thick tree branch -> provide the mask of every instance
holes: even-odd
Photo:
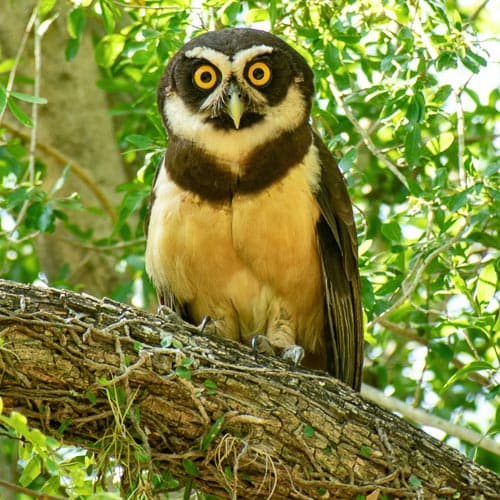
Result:
[[[500,477],[473,463],[464,456],[365,399],[331,377],[302,370],[291,370],[280,360],[268,358],[256,359],[246,347],[204,334],[179,320],[173,313],[161,318],[106,299],[101,301],[85,295],[0,281],[0,332],[4,343],[0,350],[0,394],[7,409],[23,412],[34,425],[55,436],[59,427],[67,426],[59,439],[93,449],[98,447],[104,455],[110,449],[118,460],[134,456],[134,451],[150,452],[146,467],[161,471],[168,469],[178,479],[190,478],[198,488],[225,498],[335,498],[352,498],[359,494],[386,494],[404,498],[470,497],[500,498]],[[127,463],[130,474],[144,467],[144,459],[140,464]]]

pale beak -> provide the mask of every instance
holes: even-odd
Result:
[[[236,129],[239,129],[241,118],[245,110],[245,106],[244,102],[241,97],[241,91],[236,84],[232,83],[229,89],[229,101],[227,104],[227,112],[233,121]]]

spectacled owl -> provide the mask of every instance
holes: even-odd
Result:
[[[267,32],[253,29],[235,28],[210,32],[190,40],[169,61],[158,86],[158,106],[168,134],[168,147],[157,170],[151,195],[149,216],[146,222],[146,269],[157,292],[159,302],[174,309],[186,320],[197,324],[209,315],[220,335],[253,346],[258,352],[273,352],[308,367],[325,370],[355,389],[360,389],[363,352],[363,332],[356,234],[351,203],[343,176],[334,159],[310,123],[311,104],[314,94],[313,73],[303,57],[281,39]]]

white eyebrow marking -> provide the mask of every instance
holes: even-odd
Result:
[[[233,71],[237,74],[243,76],[243,73],[246,63],[250,60],[254,59],[255,57],[273,52],[273,47],[265,45],[257,45],[241,51],[236,54],[233,60],[233,65],[232,63]]]
[[[222,76],[222,80],[226,81],[230,79],[231,73],[231,62],[229,57],[223,53],[210,48],[203,46],[199,46],[201,47],[196,47],[190,50],[185,53],[186,57],[191,58],[198,58],[205,59],[218,68]]]

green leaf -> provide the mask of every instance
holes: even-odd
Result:
[[[360,448],[361,457],[362,455],[364,458],[368,458],[371,456],[372,452],[372,451],[371,447],[364,445]]]
[[[310,438],[312,438],[315,434],[315,429],[310,425],[305,423],[303,431],[305,437]]]
[[[494,400],[497,396],[500,396],[500,385],[496,385],[489,391],[486,397],[486,400],[490,401]]]
[[[429,142],[427,142],[426,146],[433,155],[436,155],[441,153],[448,149],[454,141],[455,135],[450,132],[445,132],[433,137]]]
[[[193,365],[194,361],[194,359],[190,357],[184,357],[181,361],[181,365],[185,367],[189,367],[189,366]]]
[[[419,488],[422,487],[422,483],[421,482],[415,475],[411,475],[408,480],[409,485],[415,488]]]
[[[483,268],[479,276],[475,292],[475,298],[479,304],[488,304],[491,300],[495,294],[497,289],[498,283],[497,275],[494,263],[492,262]]]
[[[92,405],[95,405],[97,401],[97,397],[95,393],[90,391],[87,391],[85,394],[86,398],[90,401]]]
[[[408,121],[413,125],[420,123],[424,120],[425,116],[425,100],[423,94],[420,92],[418,92],[414,95],[413,95],[409,102],[406,114]]]
[[[112,35],[107,35],[100,40],[97,45],[95,51],[96,63],[105,68],[110,68],[122,51],[125,45],[125,37],[120,34],[110,34]]]
[[[358,148],[351,148],[351,149],[347,151],[347,153],[343,155],[342,159],[339,161],[339,165],[340,169],[344,172],[348,172],[353,166],[356,161],[358,152]]]
[[[209,446],[221,431],[224,421],[224,415],[222,415],[214,422],[210,428],[207,433],[203,438],[201,445],[201,451],[206,452]]]
[[[43,448],[47,448],[47,437],[41,432],[37,429],[31,429],[29,432],[28,437],[29,441],[36,446],[43,449]]]
[[[111,34],[114,32],[116,23],[115,19],[116,11],[112,5],[108,1],[104,0],[98,0],[101,8],[101,14],[106,32],[107,34]]]
[[[39,97],[28,94],[23,93],[14,91],[11,91],[10,95],[22,101],[37,104],[45,104],[48,102],[46,98]]]
[[[65,53],[65,58],[68,62],[72,61],[77,54],[78,53],[80,41],[77,39],[70,38],[67,43]]]
[[[80,40],[85,27],[85,12],[82,7],[78,7],[70,11],[67,20],[67,31],[71,38]]]
[[[136,134],[131,134],[127,136],[126,135],[125,140],[131,144],[139,148],[144,149],[150,148],[153,146],[153,142],[152,142],[150,137],[142,135]]]
[[[187,380],[191,380],[192,374],[190,369],[183,366],[180,366],[175,369],[175,371],[176,375],[183,379]]]
[[[52,10],[55,5],[57,1],[58,0],[40,0],[39,5],[39,14],[42,19]]]
[[[465,52],[468,57],[477,63],[477,65],[485,67],[486,65],[487,67],[487,60],[478,54],[474,52],[469,48],[467,48]]]
[[[8,106],[14,117],[20,122],[24,125],[28,127],[32,127],[32,122],[30,118],[22,111],[12,99],[8,99]]]
[[[386,223],[381,226],[381,231],[384,236],[389,240],[393,242],[400,242],[402,239],[402,232],[400,226],[396,221]]]
[[[212,395],[216,393],[217,388],[217,384],[215,381],[208,379],[207,378],[204,382],[204,384],[206,391],[207,395]]]
[[[36,202],[29,205],[26,215],[26,225],[31,228],[44,232],[53,232],[55,229],[55,217],[52,203]]]
[[[453,375],[446,383],[443,387],[442,391],[447,390],[453,383],[466,377],[470,373],[476,372],[484,370],[493,370],[494,368],[490,363],[483,361],[473,361],[463,366],[463,367],[458,370]]]
[[[421,140],[421,135],[420,128],[416,123],[408,132],[406,136],[405,145],[405,158],[409,166],[411,167],[416,165],[420,156]]]
[[[185,471],[190,475],[194,477],[198,477],[199,476],[199,472],[196,465],[193,461],[189,459],[183,458],[182,461],[182,465]]]
[[[324,55],[325,61],[328,66],[332,72],[337,70],[341,63],[339,55],[339,51],[337,47],[329,42],[325,49]]]
[[[18,480],[19,484],[24,487],[28,486],[41,474],[42,466],[41,458],[37,455],[33,455],[24,468]]]
[[[161,339],[160,344],[162,348],[170,348],[172,345],[173,339],[173,335],[166,335]]]
[[[1,84],[0,87],[0,115],[3,113],[7,104],[7,99],[6,90]]]

